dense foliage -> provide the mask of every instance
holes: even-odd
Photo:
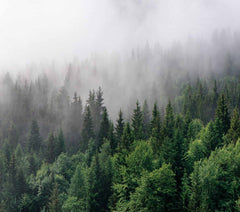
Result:
[[[48,79],[44,77],[39,79],[34,83],[22,85],[13,82],[10,76],[6,75],[3,81],[5,92],[9,94],[7,105],[0,110],[0,126],[1,132],[0,147],[0,211],[142,211],[240,211],[240,140],[240,120],[238,108],[240,104],[240,81],[237,76],[202,79],[197,79],[193,82],[189,81],[182,81],[177,94],[167,102],[164,110],[155,102],[151,111],[146,100],[142,105],[138,100],[130,116],[125,116],[121,109],[116,122],[110,120],[107,108],[104,104],[103,92],[100,86],[97,91],[91,90],[84,108],[81,99],[75,92],[72,102],[65,87],[49,99],[48,84]],[[35,98],[39,100],[37,105]]]

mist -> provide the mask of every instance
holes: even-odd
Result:
[[[174,42],[184,42],[190,38],[205,40],[209,40],[214,31],[224,29],[234,32],[239,30],[239,5],[238,1],[214,0],[210,2],[205,0],[190,1],[190,0],[171,1],[138,0],[127,1],[107,0],[100,1],[94,0],[87,1],[79,0],[71,0],[33,1],[25,0],[21,1],[13,0],[1,0],[0,21],[0,63],[2,68],[20,68],[26,64],[51,62],[66,63],[75,58],[82,60],[87,58],[94,53],[104,54],[108,53],[117,52],[121,54],[125,54],[132,48],[141,47],[147,42],[152,45],[158,43],[164,47],[168,47]]]
[[[187,76],[192,79],[223,72],[231,59],[236,70],[240,66],[239,62],[240,52],[239,28],[240,24],[238,1],[216,0],[210,2],[205,0],[189,1],[191,0],[172,1],[137,0],[129,1],[106,0],[100,1],[92,0],[88,1],[78,0],[29,1],[3,0],[0,6],[0,70],[3,77],[8,71],[13,78],[31,82],[44,74],[48,77],[51,92],[57,92],[63,85],[67,90],[71,102],[74,92],[78,93],[85,103],[89,90],[102,87],[104,94],[105,104],[114,120],[120,107],[129,116],[137,98],[142,102],[147,99],[152,107],[153,102],[157,101],[164,106],[169,98],[173,99],[177,92],[174,86]],[[69,85],[65,86],[66,76],[70,80]],[[169,80],[174,83],[169,86]]]

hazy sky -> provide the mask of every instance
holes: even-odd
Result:
[[[22,65],[34,62],[54,61],[67,61],[76,58],[83,59],[95,52],[107,52],[128,50],[139,45],[143,45],[147,42],[152,43],[158,42],[163,46],[167,45],[175,41],[183,41],[191,37],[204,39],[209,38],[213,30],[223,28],[235,31],[240,29],[240,0],[0,0],[0,67],[10,67],[14,65]]]

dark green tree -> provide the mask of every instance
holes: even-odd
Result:
[[[8,130],[8,138],[9,144],[11,148],[11,149],[15,149],[18,143],[19,135],[16,127],[13,122],[11,122]]]
[[[152,112],[152,119],[150,125],[151,132],[151,136],[155,138],[160,142],[161,138],[161,120],[160,113],[158,109],[157,103],[155,101],[154,106]]]
[[[56,157],[56,139],[54,135],[52,134],[54,133],[50,133],[46,142],[47,143],[46,148],[46,161],[49,163],[53,163]]]
[[[147,100],[145,100],[143,106],[142,110],[143,122],[143,135],[144,139],[145,139],[149,138],[150,122],[151,119],[149,110]]]
[[[141,108],[138,101],[136,103],[136,108],[134,110],[132,118],[132,123],[133,135],[136,141],[137,140],[143,139],[143,117],[142,113]]]
[[[65,142],[64,135],[62,130],[61,128],[56,139],[56,143],[55,152],[56,156],[58,156],[63,152],[65,152]]]
[[[221,94],[218,100],[216,112],[216,119],[218,119],[221,123],[223,132],[225,135],[230,127],[230,119],[229,115],[228,108],[227,100],[224,94]]]
[[[48,203],[49,211],[52,212],[60,212],[61,210],[61,204],[59,198],[59,194],[58,185],[59,184],[55,183],[54,188],[51,195],[49,201],[50,199],[49,205]]]
[[[236,144],[236,142],[240,136],[240,121],[239,112],[237,108],[236,107],[233,111],[232,117],[231,120],[230,128],[228,132],[228,135],[233,143]]]
[[[171,139],[173,138],[174,130],[174,117],[173,110],[170,100],[169,101],[166,108],[166,114],[164,118],[163,125],[163,131],[164,137],[167,137]]]
[[[100,148],[101,147],[103,143],[103,139],[106,138],[108,138],[109,132],[109,122],[107,110],[105,107],[103,110],[102,121],[101,121],[99,133],[98,138],[98,148]]]
[[[116,138],[118,145],[121,141],[122,135],[123,135],[124,125],[123,115],[121,110],[119,111],[119,115],[118,117],[115,129],[116,133]]]
[[[173,171],[171,170],[171,166],[163,163],[162,167],[144,175],[141,179],[139,187],[136,190],[131,196],[130,207],[130,211],[153,211],[151,212],[158,211],[176,211],[176,199],[175,201],[176,193],[176,184]]]
[[[129,151],[131,149],[131,145],[132,145],[134,139],[133,135],[129,122],[127,122],[124,127],[123,134],[120,145],[119,144],[120,148],[121,149],[125,149]]]
[[[92,119],[90,108],[90,106],[86,106],[84,120],[83,125],[82,136],[82,140],[80,142],[80,150],[83,152],[85,152],[88,146],[88,143],[91,138],[94,138],[93,124]]]
[[[39,152],[39,150],[40,150],[42,146],[42,142],[41,137],[39,131],[39,127],[37,121],[33,120],[31,126],[31,127],[28,138],[27,145],[28,151]]]
[[[100,127],[103,116],[104,110],[107,109],[103,107],[103,100],[104,102],[103,96],[103,92],[101,88],[102,87],[99,87],[96,93],[96,117],[94,121],[95,121],[96,129],[95,129],[97,133],[100,129]]]

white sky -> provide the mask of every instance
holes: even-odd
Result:
[[[223,28],[235,31],[240,29],[240,0],[0,0],[0,67],[9,67],[27,64],[34,62],[55,61],[67,61],[76,58],[83,59],[95,52],[107,52],[128,50],[139,45],[143,45],[147,42],[151,43],[158,42],[163,46],[175,41],[183,41],[189,37],[194,37],[206,39],[210,36],[213,30]]]

